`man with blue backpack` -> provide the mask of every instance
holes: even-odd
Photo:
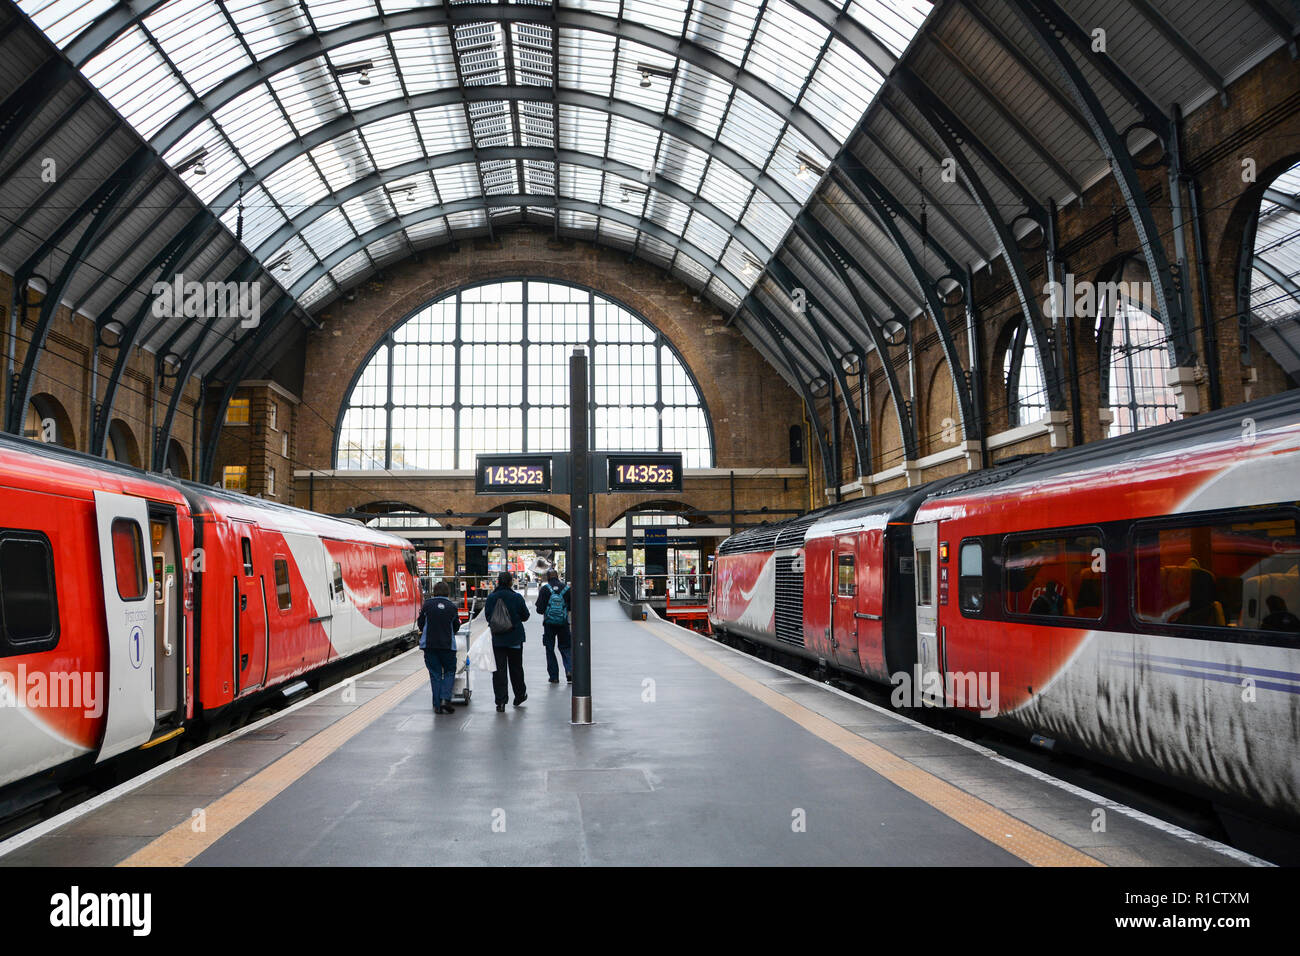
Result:
[[[561,583],[557,572],[553,568],[547,572],[547,583],[540,588],[536,608],[537,612],[543,615],[543,644],[546,656],[546,662],[550,683],[558,683],[558,667],[554,651],[557,640],[567,679],[572,683],[571,633],[569,619],[571,592],[569,585]]]

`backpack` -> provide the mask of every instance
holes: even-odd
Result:
[[[488,621],[490,629],[494,635],[510,634],[514,629],[515,625],[504,595],[497,599]]]
[[[566,623],[568,614],[563,595],[568,592],[569,587],[566,583],[562,591],[552,587],[547,604],[544,619],[544,623],[557,624]]]

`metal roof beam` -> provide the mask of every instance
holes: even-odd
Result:
[[[7,154],[41,113],[50,101],[75,75],[70,65],[60,57],[56,56],[41,65],[35,72],[0,104],[0,169]]]
[[[1022,23],[1056,65],[1067,88],[1088,118],[1094,137],[1110,162],[1114,177],[1128,207],[1153,287],[1154,299],[1169,336],[1173,361],[1179,368],[1196,365],[1196,348],[1183,305],[1182,288],[1171,269],[1161,236],[1124,137],[1117,131],[1096,94],[1058,36],[1065,31],[1050,10],[1051,0],[1007,0]],[[1172,127],[1166,127],[1164,143],[1169,144]]]

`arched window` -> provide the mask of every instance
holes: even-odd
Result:
[[[588,398],[593,410],[592,447],[603,450],[682,451],[685,467],[712,467],[713,447],[708,416],[695,381],[667,339],[625,307],[590,290],[553,282],[522,280],[472,286],[423,307],[384,338],[354,382],[341,418],[335,457],[339,469],[473,469],[477,453],[568,450],[569,405],[568,363],[575,344],[586,346],[590,357]]]
[[[509,521],[508,526],[510,533],[523,529],[551,529],[567,532],[571,526],[564,519],[545,511],[533,509],[523,509],[509,512]],[[497,517],[491,521],[488,527],[493,528],[500,528],[502,521],[501,517]]]
[[[1003,372],[1006,389],[1009,428],[1030,424],[1039,420],[1047,413],[1046,390],[1032,335],[1027,325],[1021,324],[1013,335],[1004,354]],[[1020,361],[1016,363],[1015,354],[1018,347],[1020,351]]]
[[[1098,300],[1097,338],[1103,367],[1103,398],[1112,413],[1108,434],[1114,436],[1176,420],[1179,416],[1176,396],[1168,381],[1170,362],[1167,330],[1152,308],[1153,296],[1145,265],[1130,257],[1116,271],[1117,280],[1099,283]]]
[[[1241,303],[1244,311],[1249,312],[1252,335],[1291,376],[1300,378],[1300,163],[1284,172],[1270,183],[1261,200],[1258,215],[1248,230],[1250,268],[1246,275],[1248,300]]]

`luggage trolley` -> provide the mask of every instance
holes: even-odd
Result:
[[[468,705],[472,697],[473,683],[472,670],[468,661],[468,650],[474,640],[488,627],[480,611],[467,621],[460,626],[455,636],[456,652],[456,672],[453,686],[452,699]]]

